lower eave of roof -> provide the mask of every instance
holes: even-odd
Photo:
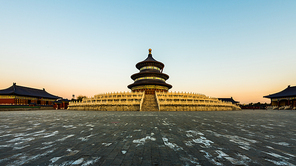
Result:
[[[154,82],[150,83],[134,83],[127,86],[130,90],[132,87],[144,85],[155,85],[164,86],[170,89],[172,88],[172,85],[165,83],[161,83]]]

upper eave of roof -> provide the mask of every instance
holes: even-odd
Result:
[[[161,69],[165,68],[164,67],[164,64],[158,61],[153,58],[151,53],[152,49],[150,47],[148,57],[143,61],[140,62],[136,64],[136,68],[140,70],[140,68],[144,66],[151,65],[159,67]]]
[[[144,67],[145,66],[151,65],[159,67],[161,69],[165,68],[164,67],[164,64],[160,62],[155,60],[152,56],[152,54],[149,54],[147,58],[143,61],[140,62],[136,64],[136,68],[140,70],[140,68]]]

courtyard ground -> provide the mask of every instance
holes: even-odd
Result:
[[[296,165],[296,111],[287,110],[283,111],[267,110],[217,111],[193,112],[116,112],[94,111],[46,110],[38,111],[0,111],[0,165],[56,165],[60,166],[73,165],[191,165]]]

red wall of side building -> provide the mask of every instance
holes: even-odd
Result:
[[[0,99],[0,104],[14,104],[15,100],[16,99]]]

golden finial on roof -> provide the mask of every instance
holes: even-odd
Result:
[[[150,55],[152,50],[152,49],[150,47],[149,52]]]

